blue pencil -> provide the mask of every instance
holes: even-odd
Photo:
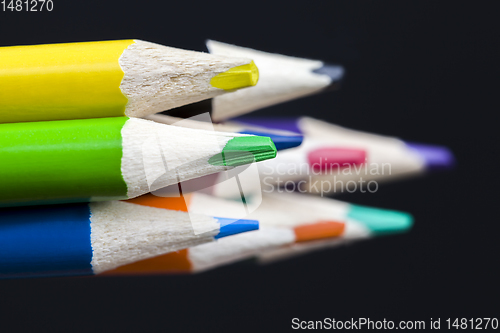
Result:
[[[398,139],[376,135],[344,128],[308,117],[295,118],[289,117],[260,118],[258,117],[241,117],[235,119],[235,123],[241,126],[258,126],[270,130],[281,130],[290,132],[317,139],[323,139],[326,143],[329,139],[332,145],[335,144],[351,145],[359,147],[368,146],[367,150],[375,143],[384,148],[390,149],[395,143],[399,144],[418,157],[424,166],[421,171],[440,169],[448,169],[453,167],[455,163],[455,159],[452,152],[444,146],[407,142]]]
[[[186,119],[174,117],[163,114],[153,114],[145,117],[146,119],[165,124],[195,129],[200,129],[212,131],[237,133],[244,134],[270,137],[278,151],[296,147],[302,144],[303,140],[303,135],[292,131],[272,129],[264,127],[247,124],[226,123],[224,124],[213,124],[212,120],[208,114],[202,114]]]
[[[224,237],[239,233],[258,229],[258,222],[251,220],[238,220],[197,215],[178,211],[155,208],[117,201],[93,203],[11,208],[0,211],[0,278],[40,277],[86,275],[94,275],[129,263],[212,241]]]

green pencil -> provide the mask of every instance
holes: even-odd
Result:
[[[198,130],[165,125],[142,119],[123,117],[107,118],[0,124],[0,206],[12,206],[57,203],[97,201],[132,198],[159,188],[194,178],[226,170],[232,167],[276,157],[276,149],[270,138],[231,133]]]

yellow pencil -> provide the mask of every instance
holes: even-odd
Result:
[[[255,85],[258,79],[258,69],[250,59],[219,56],[173,48],[138,40],[118,40],[110,41],[24,46],[0,47],[0,123],[51,120],[74,119],[120,116],[140,117],[216,96],[226,92]]]

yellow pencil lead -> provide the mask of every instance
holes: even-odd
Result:
[[[217,75],[211,79],[210,84],[214,87],[226,90],[233,90],[253,86],[257,84],[259,77],[259,72],[257,67],[253,61],[251,63],[244,65],[234,67],[224,72]]]

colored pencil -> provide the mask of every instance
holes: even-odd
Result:
[[[192,246],[210,242],[218,238],[242,232],[258,229],[258,221],[213,218],[208,216],[142,206],[116,201],[98,203],[59,205],[16,208],[8,208],[0,211],[0,278],[55,276],[84,275],[98,274],[125,264],[179,250]],[[195,234],[192,230],[200,226],[208,231],[202,234]]]
[[[344,68],[339,65],[328,64],[318,60],[311,60],[264,52],[214,41],[208,39],[207,46],[211,54],[229,56],[248,57],[254,60],[259,69],[259,83],[254,87],[216,97],[211,100],[185,106],[175,110],[171,110],[168,114],[185,117],[205,111],[211,111],[214,121],[219,121],[292,100],[309,95],[338,88],[344,76]]]
[[[278,151],[299,146],[303,140],[303,136],[294,132],[268,129],[252,125],[244,126],[237,124],[214,124],[212,123],[209,115],[201,115],[186,119],[170,116],[163,114],[156,114],[143,117],[146,119],[165,124],[196,129],[224,132],[229,132],[252,135],[270,137]]]
[[[197,273],[254,257],[261,252],[289,245],[301,241],[301,234],[309,240],[315,240],[315,235],[320,239],[324,238],[337,231],[334,225],[325,223],[322,229],[319,223],[295,228],[295,229],[269,227],[223,239],[214,244],[204,244],[200,245],[122,266],[106,272],[101,275],[150,275],[180,273]],[[342,223],[337,224],[343,228]],[[215,246],[204,246],[206,245],[217,245]]]
[[[214,244],[198,246],[181,251],[125,265],[107,273],[111,275],[152,274],[161,274],[177,272],[198,272],[248,258],[264,251],[275,249],[295,243],[306,243],[322,239],[357,237],[406,231],[412,224],[412,217],[406,213],[348,204],[336,200],[293,194],[264,194],[261,203],[246,217],[259,220],[261,228],[257,231],[223,240]],[[214,197],[198,193],[194,193],[180,198],[167,198],[154,196],[150,194],[133,199],[127,202],[153,207],[211,214],[215,212],[232,217],[245,216],[247,209],[243,203]]]
[[[388,211],[367,207],[363,207],[363,216],[366,218],[359,218],[355,220],[348,219],[345,223],[344,231],[339,237],[327,239],[319,239],[308,242],[304,242],[286,245],[278,248],[267,249],[256,254],[259,263],[268,264],[302,255],[327,248],[349,244],[355,241],[364,240],[383,235],[406,232],[412,226],[412,220],[411,216],[400,213],[398,215],[394,214],[392,218],[386,214]],[[401,223],[406,219],[407,223]],[[171,254],[176,254],[176,251]]]
[[[276,160],[271,163],[258,166],[262,173],[261,179],[267,188],[290,181],[297,181],[304,180],[296,186],[300,191],[325,194],[346,191],[353,191],[353,183],[350,187],[346,184],[352,181],[359,190],[363,183],[365,191],[370,181],[384,182],[412,176],[439,169],[446,169],[454,166],[454,158],[452,153],[447,147],[432,145],[411,143],[395,138],[348,129],[322,121],[307,117],[297,119],[283,118],[243,118],[236,122],[258,126],[293,131],[304,135],[304,142],[302,146],[281,153]],[[309,146],[328,148],[334,151],[347,149],[351,152],[348,156],[337,155],[333,154],[327,150],[317,151],[314,157],[320,172],[308,169],[304,172],[298,172],[304,164],[304,158],[294,158],[294,154],[300,154],[301,150],[306,150]],[[338,163],[341,167],[334,168],[323,168],[330,165],[336,166]],[[363,150],[366,155],[365,161],[361,163]],[[278,167],[287,171],[278,173]],[[352,162],[344,163],[347,156]],[[218,192],[223,193],[224,188]]]
[[[0,205],[4,206],[95,201],[132,198],[162,187],[182,181],[225,170],[232,167],[272,158],[276,155],[276,150],[270,138],[230,133],[204,131],[165,125],[142,119],[122,117],[5,124],[0,124]]]
[[[272,193],[272,197],[281,199],[283,207],[287,204],[297,206],[309,207],[310,210],[317,211],[332,209],[338,209],[338,214],[345,216],[344,220],[345,226],[342,233],[339,237],[328,239],[314,240],[310,242],[303,242],[299,244],[293,244],[260,252],[257,257],[260,263],[270,263],[279,260],[284,259],[325,247],[341,245],[351,241],[371,238],[377,236],[407,232],[413,226],[413,217],[408,213],[350,204],[332,199],[294,193],[280,195]]]
[[[6,47],[0,47],[0,123],[122,116],[130,116],[139,117],[209,98],[237,89],[255,85],[258,79],[258,71],[254,63],[248,59],[221,56],[178,49],[138,40],[118,40],[112,41]]]

